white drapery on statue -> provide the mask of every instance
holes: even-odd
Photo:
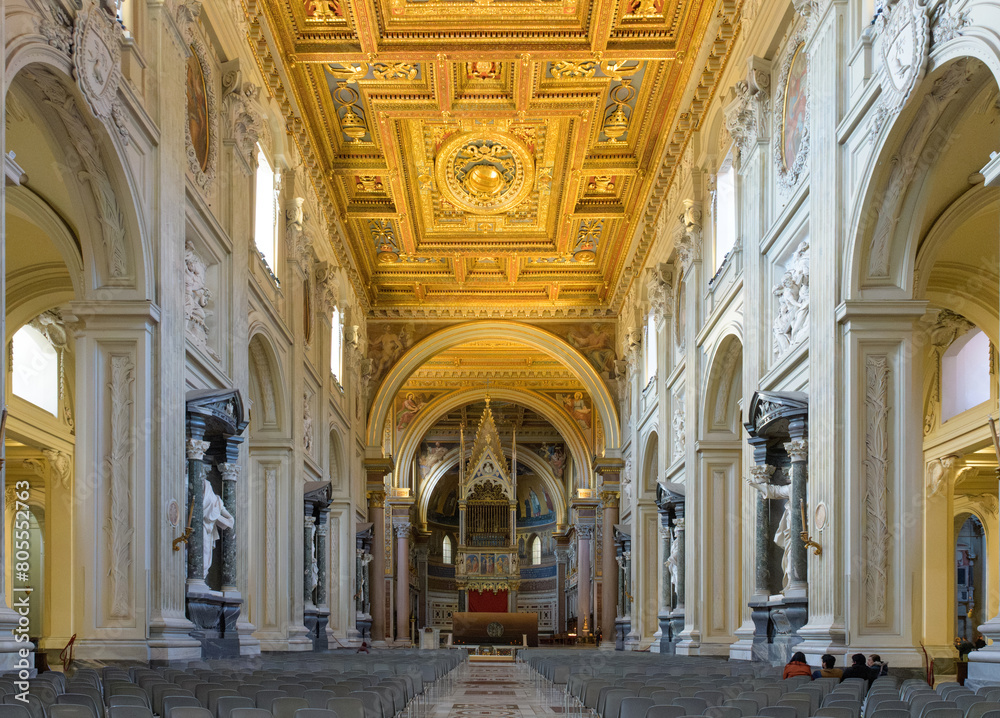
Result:
[[[204,575],[207,576],[213,560],[214,548],[221,534],[220,526],[224,529],[231,529],[234,525],[234,517],[226,509],[221,498],[214,491],[209,481],[205,478],[204,483],[203,516],[203,526],[204,536],[203,545]]]

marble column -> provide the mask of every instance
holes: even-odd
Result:
[[[618,580],[617,605],[617,614],[616,619],[620,619],[625,617],[627,612],[626,601],[626,559],[621,545],[619,544],[616,551],[617,572]]]
[[[362,568],[360,592],[361,604],[361,610],[364,615],[371,616],[371,564],[373,560],[373,554],[365,552],[362,556]]]
[[[303,555],[303,569],[304,603],[305,607],[310,607],[314,606],[313,599],[313,591],[314,587],[312,573],[312,560],[315,537],[315,517],[307,514],[304,518],[303,541],[304,552]]]
[[[666,565],[666,559],[670,553],[670,541],[671,537],[668,523],[669,519],[665,512],[660,513],[661,524],[658,529],[661,546],[661,550],[660,555],[664,556],[664,561],[660,568],[661,582],[660,580],[659,603],[659,613],[661,617],[661,624],[663,615],[668,613],[672,606],[672,587],[670,579],[670,573]]]
[[[234,527],[223,529],[221,537],[222,543],[222,592],[229,593],[237,591],[236,581],[237,565],[237,545],[235,525],[240,519],[237,512],[236,501],[237,482],[240,474],[240,465],[228,462],[218,464],[222,479],[222,498],[225,508],[234,518]]]
[[[412,527],[408,524],[395,524],[393,527],[397,541],[396,550],[397,567],[396,576],[396,641],[410,643],[410,619],[409,566],[409,539]]]
[[[593,538],[593,526],[579,525],[576,529],[578,542],[577,599],[577,635],[581,637],[592,633],[594,629],[591,616],[591,599],[592,593],[591,578],[592,574],[591,555],[591,546]]]
[[[327,559],[328,549],[328,511],[322,511],[318,520],[316,528],[316,538],[318,569],[317,595],[316,602],[318,608],[327,609],[328,593]]]
[[[558,547],[555,551],[557,573],[556,594],[554,607],[555,611],[553,626],[554,633],[561,634],[566,632],[566,604],[565,587],[567,568],[567,549]]]
[[[426,544],[418,544],[416,551],[418,578],[418,582],[420,599],[417,608],[417,614],[418,624],[421,628],[429,625],[427,614],[428,592],[428,567],[429,549]]]
[[[189,430],[191,435],[187,442],[188,478],[188,514],[190,518],[187,526],[192,529],[187,542],[187,584],[190,589],[206,593],[210,590],[205,582],[203,517],[204,513],[204,484],[207,467],[204,461],[204,457],[210,446],[210,442],[203,440],[205,426],[200,422],[191,422]]]
[[[355,601],[356,614],[364,614],[363,605],[364,607],[364,573],[366,569],[366,565],[363,560],[366,553],[362,548],[356,548],[356,567],[355,574],[356,578]]]
[[[377,491],[368,491],[369,507],[369,518],[373,527],[372,552],[372,561],[369,567],[369,593],[372,621],[372,641],[384,641],[386,637],[386,617],[385,602],[386,598],[385,579],[385,492]]]
[[[619,491],[606,489],[601,491],[601,498],[603,510],[602,573],[602,613],[600,623],[603,635],[609,638],[614,635],[616,615],[616,607],[618,591],[618,571],[614,532],[614,528],[619,519]],[[608,646],[612,645],[609,640]]]
[[[785,596],[805,596],[807,592],[807,548],[802,539],[803,527],[802,516],[803,510],[809,508],[806,504],[807,490],[808,443],[805,438],[794,438],[783,445],[791,460],[791,484],[789,492],[790,530],[789,581],[785,592]]]
[[[765,599],[771,594],[768,555],[772,538],[769,533],[770,500],[766,498],[764,494],[757,492],[756,503],[756,524],[754,552],[755,560],[755,582],[754,595],[761,599]],[[776,467],[765,464],[753,465],[750,470],[753,482],[760,485],[769,484]]]

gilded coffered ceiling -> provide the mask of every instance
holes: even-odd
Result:
[[[272,29],[316,164],[346,236],[344,242],[372,309],[405,312],[417,307],[511,308],[530,311],[542,308],[611,313],[610,302],[636,249],[635,237],[664,155],[680,150],[676,128],[681,95],[695,66],[695,57],[716,7],[702,0],[286,0],[260,4]]]

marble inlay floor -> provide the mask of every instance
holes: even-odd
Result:
[[[546,683],[539,690],[526,666],[510,664],[467,664],[456,670],[451,689],[433,699],[428,707],[427,718],[530,718],[534,716],[549,716],[564,713],[562,695]]]

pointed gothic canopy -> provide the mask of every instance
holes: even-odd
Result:
[[[487,395],[486,404],[478,426],[466,472],[467,479],[466,494],[478,479],[488,479],[500,482],[509,494],[510,484],[510,473],[502,447],[500,438],[490,406],[490,401]]]

